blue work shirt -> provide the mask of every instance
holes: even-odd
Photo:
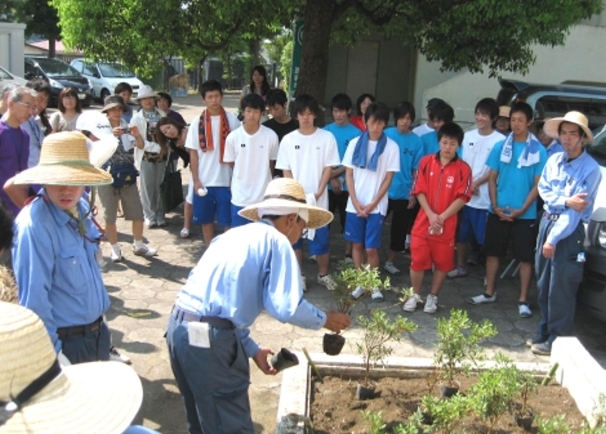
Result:
[[[601,179],[599,164],[583,150],[583,153],[573,160],[568,162],[568,154],[564,152],[558,153],[549,158],[542,173],[538,186],[539,193],[544,202],[544,209],[547,213],[559,215],[559,217],[554,223],[546,239],[549,244],[553,245],[572,234],[580,222],[588,222],[593,211],[594,204]],[[584,211],[580,212],[565,206],[566,200],[579,193],[587,193],[586,199],[589,203]]]
[[[248,356],[253,357],[261,348],[250,336],[249,328],[263,309],[280,321],[290,323],[307,329],[320,329],[326,323],[326,314],[303,299],[302,282],[298,262],[288,238],[277,230],[270,222],[265,221],[234,228],[215,238],[190,274],[186,283],[179,292],[176,301],[177,307],[199,315],[228,319],[235,325],[237,334]]]
[[[424,155],[424,146],[421,138],[412,132],[406,133],[399,132],[395,126],[385,129],[386,136],[393,140],[398,145],[400,153],[400,171],[394,173],[391,184],[388,191],[388,198],[395,200],[409,200],[413,181],[413,171],[417,171],[420,160]]]
[[[554,139],[546,148],[546,150],[548,158],[557,153],[564,152],[564,149],[562,145],[559,141]]]
[[[99,231],[90,218],[84,220],[85,237],[80,235],[75,221],[51,202],[46,195],[45,190],[41,189],[37,198],[20,212],[15,221],[16,231],[12,254],[15,277],[19,293],[19,303],[35,312],[42,320],[58,353],[61,349],[61,342],[58,338],[57,328],[87,325],[98,319],[109,308],[110,303],[95,256],[98,249]],[[89,208],[88,202],[82,197],[77,205],[79,215],[85,215]]]
[[[330,124],[325,126],[324,129],[332,133],[335,138],[337,145],[339,156],[339,160],[342,161],[350,141],[353,139],[362,135],[362,131],[358,128],[350,123],[344,126],[340,126],[333,122]],[[345,182],[345,173],[339,176],[344,189],[342,190],[347,191],[347,186]],[[332,186],[328,182],[328,189],[332,191]]]

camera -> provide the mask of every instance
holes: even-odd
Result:
[[[122,130],[123,134],[131,134],[131,130],[130,126],[126,126],[128,127],[123,127]]]

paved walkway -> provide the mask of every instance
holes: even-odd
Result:
[[[132,358],[134,368],[143,381],[144,399],[138,422],[165,433],[186,433],[186,425],[184,409],[169,364],[165,342],[163,337],[170,310],[177,292],[204,251],[204,244],[199,227],[193,228],[191,238],[183,240],[178,237],[182,224],[182,208],[178,208],[168,215],[166,228],[146,230],[145,236],[151,246],[158,249],[158,257],[148,259],[134,256],[128,247],[132,240],[129,224],[120,218],[118,225],[123,253],[123,262],[109,265],[105,268],[104,279],[113,305],[107,314],[115,346]],[[436,319],[447,315],[451,308],[467,309],[472,320],[490,319],[499,330],[499,334],[488,342],[487,351],[491,355],[501,351],[517,361],[547,361],[531,354],[523,343],[534,332],[539,318],[535,303],[533,318],[521,319],[517,312],[518,279],[507,278],[498,282],[498,303],[475,307],[464,302],[465,298],[482,292],[484,269],[479,266],[470,268],[470,276],[463,278],[447,280],[439,297],[439,311],[434,315],[429,315],[420,310],[407,316],[419,325],[418,330],[394,349],[394,355],[431,358],[436,339],[435,327]],[[252,337],[262,344],[277,350],[282,347],[298,350],[304,347],[311,352],[321,352],[323,331],[311,331],[280,323],[266,314],[262,314],[252,328]],[[264,376],[252,363],[251,370],[250,400],[257,433],[274,433],[281,376]],[[606,360],[606,344],[604,325],[592,319],[587,312],[580,311],[577,316],[577,331],[582,341],[594,356],[604,364]],[[329,309],[334,307],[330,292],[315,283],[316,266],[305,261],[305,269],[309,290],[305,297],[320,308]],[[395,293],[387,293],[385,302],[376,304],[366,299],[355,308],[354,316],[366,314],[373,308],[381,308],[391,315],[403,314]],[[201,109],[199,96],[175,100],[173,108],[183,114],[189,122]],[[342,259],[343,246],[336,223],[332,232],[331,270],[336,272],[337,262]],[[362,333],[356,324],[344,334],[348,341],[343,352],[355,354],[355,343]],[[405,271],[401,276],[392,279],[393,286],[406,287],[411,282]],[[227,94],[224,105],[232,111],[237,104],[237,96]],[[401,254],[395,262],[399,269],[407,270],[409,258]],[[428,292],[431,275],[426,275],[424,295]],[[531,288],[531,301],[536,297],[536,287]],[[109,257],[109,245],[104,244],[105,257]],[[189,174],[184,169],[184,184]],[[389,219],[385,229],[386,236],[389,229]],[[385,236],[384,246],[389,244]]]

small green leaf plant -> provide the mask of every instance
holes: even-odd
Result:
[[[383,434],[387,433],[387,424],[384,422],[381,411],[374,412],[363,410],[362,415],[369,423],[368,434]],[[416,412],[410,416],[406,423],[401,423],[394,427],[393,428],[393,434],[418,434],[422,419],[422,416],[420,412]]]
[[[430,432],[439,432],[451,433],[458,432],[457,429],[462,420],[470,411],[470,400],[466,395],[460,394],[456,394],[448,399],[441,399],[429,394],[423,397],[421,403],[422,411],[428,415],[431,419],[431,425],[426,429]]]
[[[385,290],[391,288],[391,282],[389,276],[382,280],[378,268],[373,268],[367,263],[360,268],[356,268],[351,265],[344,265],[342,270],[335,275],[336,289],[332,293],[337,306],[337,311],[348,314],[350,313],[357,302],[362,298],[355,300],[351,298],[350,293],[358,286],[364,288],[367,294],[374,288]]]
[[[536,417],[537,431],[540,434],[567,434],[573,431],[573,427],[565,421],[565,414],[560,415],[548,418]]]
[[[469,318],[466,311],[453,309],[448,318],[438,318],[437,323],[438,342],[434,355],[434,362],[439,371],[439,378],[449,386],[456,387],[455,379],[459,372],[468,376],[471,369],[476,366],[478,362],[484,359],[484,351],[479,345],[485,340],[497,334],[497,330],[490,321],[485,320],[481,323],[476,323]]]
[[[372,311],[369,317],[361,315],[357,317],[357,321],[363,330],[363,338],[362,343],[356,343],[357,351],[362,356],[365,369],[364,383],[368,384],[370,370],[373,363],[378,362],[383,362],[384,358],[392,354],[393,349],[385,344],[391,341],[396,342],[401,342],[401,334],[405,332],[409,333],[415,331],[418,327],[417,325],[401,315],[397,315],[393,321],[384,311],[376,309]]]
[[[518,396],[521,401],[521,405],[518,411],[520,417],[530,417],[532,411],[529,406],[528,402],[530,395],[537,392],[539,384],[533,372],[523,371],[519,371],[517,381],[519,390],[518,391]]]

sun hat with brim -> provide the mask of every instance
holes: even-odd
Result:
[[[139,378],[133,369],[119,362],[93,362],[61,367],[57,360],[57,356],[44,324],[35,313],[19,305],[0,302],[0,373],[0,434],[32,433],[37,434],[77,434],[91,433],[120,434],[129,426],[139,410],[142,400],[142,386]]]
[[[570,111],[565,114],[564,117],[558,117],[550,119],[544,123],[543,131],[550,137],[555,139],[559,138],[559,134],[558,130],[561,123],[564,122],[571,123],[579,126],[584,132],[587,138],[585,142],[592,143],[593,141],[593,135],[588,126],[588,120],[585,115],[577,111]]]
[[[100,163],[107,155],[112,156],[118,145],[117,141],[102,140],[95,142],[91,142],[90,156],[86,138],[81,132],[61,132],[49,135],[44,139],[41,150],[40,159],[38,165],[19,173],[14,179],[15,184],[65,185],[70,186],[90,186],[107,185],[113,182],[112,175],[96,166],[90,162]]]
[[[153,91],[152,87],[148,85],[143,85],[139,87],[139,90],[136,98],[132,98],[137,101],[138,101],[142,99],[149,98],[159,98],[159,95]]]
[[[498,117],[502,117],[509,118],[510,116],[510,111],[512,109],[508,106],[500,106],[499,109]]]
[[[114,108],[118,107],[125,111],[127,110],[127,108],[122,97],[118,95],[111,95],[107,97],[106,97],[104,101],[104,107],[101,109],[101,113],[105,113],[111,109]]]
[[[103,166],[116,150],[120,142],[118,138],[113,135],[113,129],[106,115],[97,111],[87,111],[79,116],[76,123],[76,129],[83,132],[87,132],[95,136],[98,140],[94,142],[87,138],[87,147],[89,150],[89,160],[95,167],[99,167]]]
[[[307,226],[308,229],[315,229],[328,225],[333,219],[333,214],[325,209],[306,203],[306,195],[302,185],[298,181],[288,178],[278,178],[271,181],[268,185],[266,189],[263,201],[249,206],[239,211],[239,215],[250,220],[257,221],[261,219],[258,212],[259,208],[288,208],[290,209],[297,208],[308,211],[309,219]]]

